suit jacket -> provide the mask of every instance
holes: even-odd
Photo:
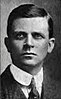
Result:
[[[11,73],[10,71],[10,67],[9,65],[3,73],[2,72],[1,79],[1,91],[0,89],[1,93],[1,98],[0,99],[26,99],[25,95],[24,94],[21,89],[21,84],[20,84],[15,80],[14,79],[14,78]],[[58,87],[57,89],[57,86],[55,82],[53,83],[49,77],[45,75],[45,72],[44,73],[45,77],[44,75],[43,87],[42,91],[42,95],[41,99],[61,99],[61,89],[60,91]]]

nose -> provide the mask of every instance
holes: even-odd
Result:
[[[34,47],[32,35],[30,34],[28,34],[26,39],[24,43],[24,49],[29,50],[31,50],[29,49]]]
[[[30,46],[33,46],[33,39],[31,34],[28,34],[28,35],[25,42],[27,44]]]

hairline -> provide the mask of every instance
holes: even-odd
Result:
[[[24,19],[24,18],[38,18],[38,17],[41,18],[41,17],[43,18],[46,17],[47,20],[47,23],[48,23],[48,29],[50,28],[49,19],[51,19],[53,22],[52,18],[49,13],[46,11],[47,10],[41,7],[41,9],[44,9],[47,14],[43,16],[41,15],[40,17],[38,14],[37,16],[32,16],[30,17],[30,16],[23,16],[23,17],[21,15],[19,15],[13,18],[12,22],[11,22],[13,26],[13,23],[15,20],[20,18],[20,19]],[[39,8],[37,5],[34,5]],[[9,36],[7,32],[7,36]],[[8,27],[8,24],[7,24],[7,27]],[[49,32],[49,35],[50,35],[50,32]],[[53,36],[53,33],[52,33],[52,36]],[[49,38],[52,38],[49,36]],[[13,10],[15,10],[15,8]],[[48,30],[49,31],[49,30]],[[8,32],[8,31],[7,31]]]

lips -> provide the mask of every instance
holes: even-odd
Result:
[[[33,55],[37,56],[36,55],[35,53],[23,53],[22,55],[26,56],[29,55],[27,56]]]

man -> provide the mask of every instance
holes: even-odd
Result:
[[[25,5],[21,5],[13,10],[10,14],[8,19],[7,26],[7,36],[9,36],[5,38],[5,44],[9,53],[10,53],[12,61],[12,64],[8,66],[4,72],[2,73],[1,78],[1,98],[4,99],[52,99],[49,94],[44,95],[44,91],[45,93],[47,89],[45,88],[44,83],[43,66],[44,60],[47,54],[47,53],[51,53],[54,47],[54,43],[55,39],[53,37],[53,22],[51,16],[46,12],[44,8],[40,8],[33,4],[23,4]],[[33,78],[33,86],[31,83]],[[36,95],[37,93],[37,97]],[[53,99],[55,99],[54,97]]]

